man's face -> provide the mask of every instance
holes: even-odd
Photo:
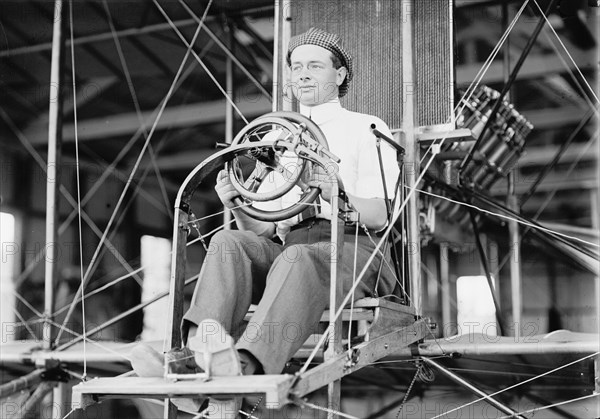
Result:
[[[339,87],[342,83],[346,75],[346,68],[335,69],[332,60],[332,53],[324,48],[314,45],[302,45],[297,47],[292,51],[291,58],[291,85],[294,96],[298,99],[300,103],[306,106],[315,106],[326,102],[338,96]]]

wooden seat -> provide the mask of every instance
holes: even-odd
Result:
[[[351,320],[354,322],[362,322],[359,326],[358,336],[362,337],[364,342],[382,335],[390,330],[394,327],[402,327],[414,323],[415,319],[415,312],[414,307],[396,303],[384,298],[365,297],[354,302],[353,310],[349,305],[342,312],[342,321],[347,322]],[[256,306],[252,304],[244,320],[249,321],[256,310]],[[330,311],[326,309],[321,318],[321,322],[325,323],[329,321]]]

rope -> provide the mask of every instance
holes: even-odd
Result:
[[[84,279],[83,264],[83,243],[81,213],[81,187],[79,161],[78,121],[77,110],[75,59],[74,45],[73,12],[73,0],[69,0],[69,18],[71,49],[71,60],[73,101],[74,123],[75,146],[76,166],[77,207],[78,219],[79,253],[80,273],[82,292],[81,302],[82,306],[82,328],[83,336],[86,337],[86,323],[85,300],[85,293],[83,279]],[[87,377],[87,359],[86,352],[87,348],[85,338],[83,344],[83,351],[84,357],[82,382]]]
[[[485,399],[493,397],[499,394],[510,390],[528,383],[545,376],[580,362],[593,357],[597,356],[600,352],[596,352],[586,356],[541,374],[498,391],[470,402],[464,404],[458,407],[445,412],[432,418],[432,419],[436,419],[454,412],[469,406]]]

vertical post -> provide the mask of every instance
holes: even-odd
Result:
[[[598,213],[600,206],[600,195],[597,190],[590,190],[590,200],[592,228],[597,231],[600,227],[600,217]],[[596,320],[597,333],[600,337],[600,277],[596,275],[595,282]],[[596,356],[594,360],[594,378],[595,382],[594,393],[600,394],[600,356]],[[596,417],[600,417],[600,404],[597,408]],[[600,125],[599,123],[596,130],[600,131]],[[600,134],[598,131],[597,135]],[[600,91],[599,87],[598,91]]]
[[[58,220],[60,173],[62,141],[62,124],[64,51],[63,14],[63,0],[55,0],[52,44],[49,105],[48,148],[46,190],[46,218],[45,241],[45,295],[43,333],[43,348],[49,351],[53,349],[53,336],[52,325],[54,309],[54,290],[56,285],[58,248]],[[54,409],[54,400],[63,403],[62,392],[52,393],[53,386],[49,386],[47,395],[39,395],[44,398],[44,404],[50,404],[53,417],[60,418],[63,405],[58,410]]]
[[[417,186],[415,181],[418,177],[420,164],[419,147],[416,137],[414,122],[415,97],[410,90],[417,91],[415,85],[414,69],[413,32],[414,6],[414,0],[402,2],[402,77],[404,89],[409,91],[404,93],[403,104],[402,128],[404,132],[404,146],[406,150],[406,183],[409,191]],[[420,258],[420,238],[418,214],[418,193],[414,192],[404,210],[407,212],[408,259],[408,273],[410,280],[411,300],[417,315],[422,315],[422,300]]]
[[[440,262],[439,260],[440,267],[441,290],[442,318],[442,333],[444,337],[452,333],[449,327],[451,323],[450,296],[449,262],[449,245],[446,243],[440,243]]]
[[[166,352],[173,348],[178,348],[182,346],[182,338],[180,330],[181,322],[183,317],[185,273],[187,257],[186,250],[187,236],[189,231],[188,222],[189,221],[188,204],[182,202],[179,195],[175,205],[172,249],[171,260],[171,270],[169,292],[169,301],[168,324],[170,327],[167,333],[162,352]],[[177,418],[177,407],[166,398],[163,413],[165,419],[173,419]]]
[[[45,297],[44,316],[46,320],[43,325],[43,345],[45,350],[51,350],[53,343],[51,320],[54,309],[54,291],[57,273],[57,263],[58,249],[57,244],[58,230],[57,226],[58,218],[58,194],[60,182],[60,168],[62,137],[63,75],[64,57],[63,10],[62,0],[56,0],[54,7],[54,16],[50,79],[48,149],[46,189],[45,272]]]
[[[330,329],[329,340],[329,344],[324,356],[325,361],[333,358],[340,354],[343,350],[342,339],[342,315],[336,321],[335,314],[343,298],[343,282],[338,280],[338,264],[340,261],[344,244],[344,234],[343,223],[338,219],[339,205],[339,188],[337,180],[332,183],[331,210],[331,243],[330,284],[329,325]],[[341,408],[341,380],[336,380],[328,384],[328,408],[337,411]],[[333,419],[334,415],[329,411],[326,418]]]
[[[225,118],[225,141],[227,144],[231,144],[233,139],[233,107],[229,101],[226,101]],[[236,100],[233,96],[233,62],[229,54],[226,59],[226,92],[232,100]],[[227,33],[227,46],[232,53],[233,51],[233,40],[234,36],[233,32],[234,28],[228,22],[225,26]],[[230,209],[225,207],[223,216],[224,220],[224,229],[228,230],[232,228],[230,222],[232,219],[232,214]]]
[[[512,254],[509,262],[511,289],[512,322],[514,329],[514,336],[519,337],[522,329],[522,284],[521,271],[520,248],[521,237],[518,223],[512,219],[508,221],[509,243],[510,247],[508,251]],[[507,203],[509,208],[514,211],[520,210],[515,188],[516,181],[515,176],[515,172],[511,171],[508,176],[508,192]],[[507,37],[505,44],[503,58],[503,73],[504,83],[506,84],[510,76],[510,37]],[[503,2],[502,7],[502,27],[504,31],[508,27],[509,17],[509,5]],[[510,101],[511,90],[506,91],[506,100]]]
[[[291,37],[292,27],[292,5],[291,0],[275,0],[275,19],[274,32],[275,36],[274,40],[273,63],[273,96],[272,110],[275,111],[281,110],[288,111],[292,110],[292,98],[285,96],[285,86],[287,78],[287,66],[285,62],[285,54]]]

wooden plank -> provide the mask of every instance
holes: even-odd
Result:
[[[382,298],[377,298],[367,297],[356,301],[354,304],[354,310],[346,309],[342,311],[342,319],[345,321],[349,321],[351,316],[353,320],[373,320],[374,316],[374,309],[380,307],[411,315],[415,315],[415,311],[414,307],[396,303]],[[256,306],[252,304],[245,318],[248,322],[255,311]],[[321,322],[329,322],[329,310],[326,310],[321,318]]]
[[[291,390],[290,396],[292,399],[301,397],[324,386],[333,381],[358,370],[378,360],[402,350],[411,344],[424,338],[429,332],[427,324],[424,320],[419,320],[409,326],[395,330],[388,334],[356,346],[353,350],[353,359],[348,359],[347,354],[342,354],[335,358],[327,361],[305,372]]]
[[[372,321],[374,317],[374,313],[373,309],[369,308],[355,308],[353,311],[349,309],[344,309],[341,316],[343,321],[349,321],[351,317],[353,321],[357,321],[362,320]],[[245,317],[245,321],[249,321],[254,313],[256,307],[251,307]],[[329,312],[330,311],[326,310],[321,317],[320,322],[329,322]]]
[[[160,377],[127,377],[99,378],[73,386],[72,408],[84,408],[103,399],[116,398],[153,398],[160,399],[180,397],[196,397],[200,395],[211,396],[264,395],[267,407],[276,408],[286,403],[288,391],[293,379],[293,375],[256,375],[250,376],[214,377],[210,381],[195,380],[172,382]]]

